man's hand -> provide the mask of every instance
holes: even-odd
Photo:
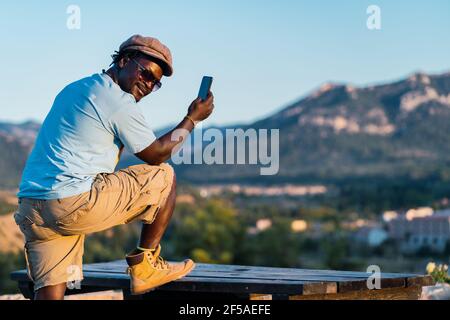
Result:
[[[188,116],[189,116],[195,121],[202,121],[209,117],[213,111],[214,107],[213,100],[214,102],[214,97],[211,91],[209,91],[208,95],[206,100],[203,100],[200,98],[195,99],[191,104],[188,109]]]

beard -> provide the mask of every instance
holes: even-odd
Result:
[[[143,83],[138,81],[133,86],[133,93],[132,93],[135,97],[137,101],[141,100],[142,98],[146,96],[150,93],[150,89]]]

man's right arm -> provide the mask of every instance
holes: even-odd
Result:
[[[176,127],[164,135],[154,141],[153,143],[143,150],[135,154],[140,159],[150,165],[158,165],[168,160],[171,156],[176,148],[181,146],[186,138],[194,128],[194,124],[188,118],[184,118]],[[206,100],[202,100],[199,98],[195,99],[191,104],[188,110],[188,116],[196,122],[204,120],[209,117],[213,110],[213,94],[210,92]],[[171,140],[176,133],[177,140]]]

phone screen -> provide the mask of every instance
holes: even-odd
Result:
[[[213,78],[209,76],[204,76],[202,80],[201,85],[199,91],[198,97],[199,97],[203,100],[205,100],[207,97],[210,90],[212,84]]]

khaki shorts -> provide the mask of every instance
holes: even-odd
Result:
[[[85,235],[137,220],[150,224],[154,221],[160,207],[164,205],[172,188],[174,177],[174,171],[170,165],[164,163],[158,166],[154,166],[145,164],[132,166],[110,174],[100,173],[95,178],[90,191],[71,197],[52,200],[41,200],[25,198],[19,199],[19,207],[14,216],[16,222],[25,236],[25,254],[29,276],[34,283],[34,290],[47,286],[82,280],[82,261]]]

